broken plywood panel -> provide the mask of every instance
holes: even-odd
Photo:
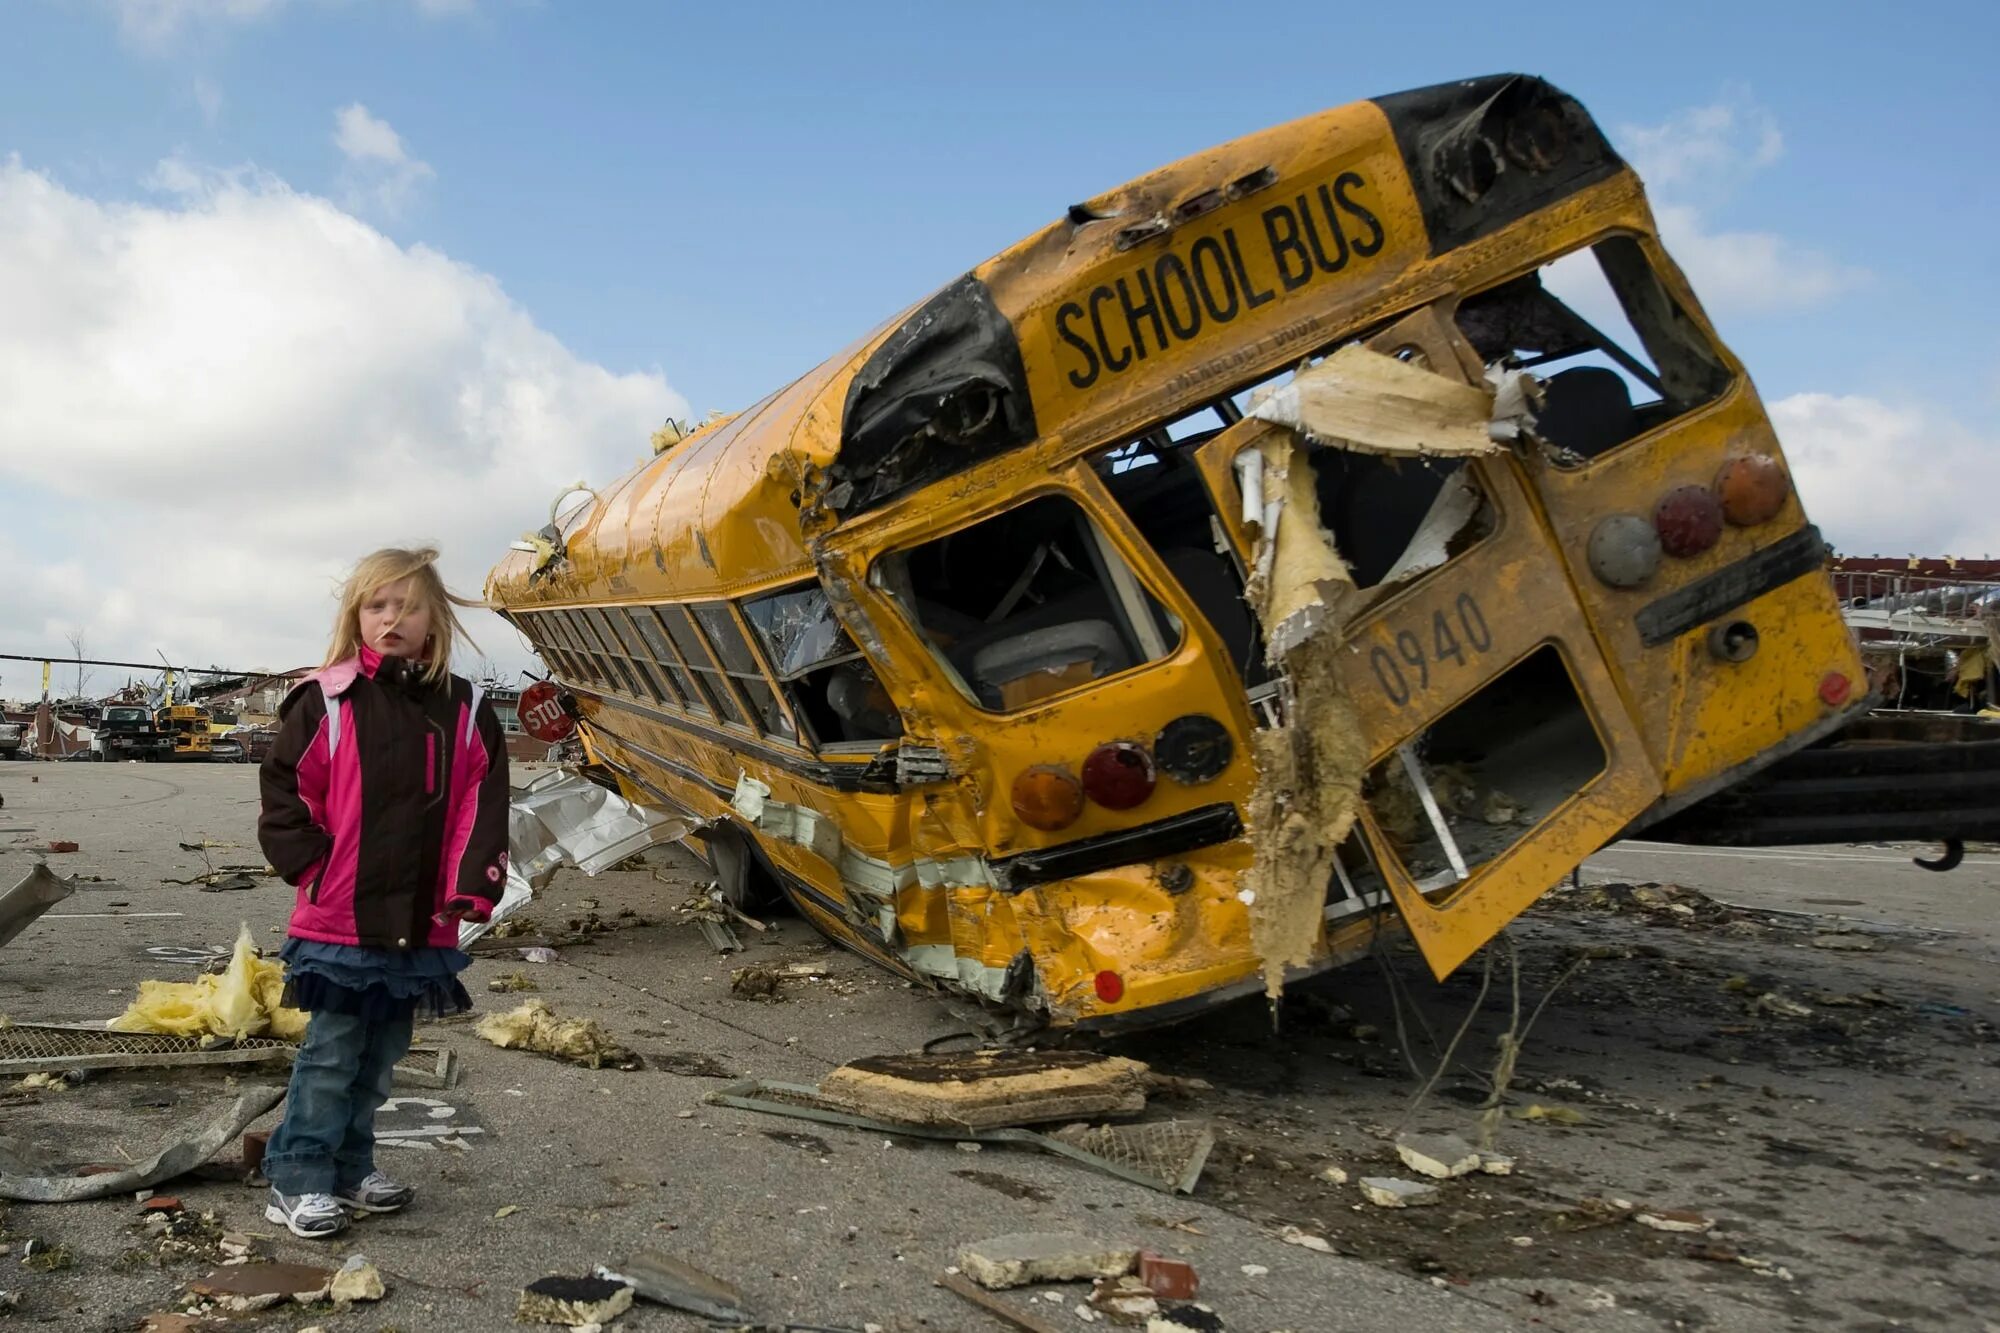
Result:
[[[1143,1112],[1149,1068],[1130,1059],[1065,1052],[982,1052],[967,1054],[868,1057],[840,1067],[821,1080],[818,1091],[828,1103],[882,1120],[919,1125],[938,1125],[977,1129]]]
[[[1314,443],[1383,455],[1468,457],[1495,452],[1495,393],[1487,387],[1470,385],[1356,344],[1349,344],[1277,388],[1250,410],[1250,416],[1286,427]]]

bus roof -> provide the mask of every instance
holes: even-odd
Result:
[[[885,507],[941,478],[1013,449],[1096,445],[1217,398],[1317,348],[1358,316],[1435,285],[1437,260],[1625,170],[1577,101],[1534,77],[1500,74],[1353,103],[1227,142],[1070,207],[1063,216],[741,414],[705,427],[620,479],[564,524],[562,556],[542,567],[518,549],[493,569],[487,595],[499,607],[738,593],[811,575],[806,531]]]

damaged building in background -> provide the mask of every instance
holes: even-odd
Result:
[[[1364,955],[1389,931],[1407,931],[1439,977],[1448,974],[1599,846],[1644,827],[1695,840],[1717,835],[1709,812],[1752,777],[1783,796],[1794,756],[1820,755],[1870,703],[1869,681],[1763,404],[1660,242],[1639,181],[1577,102],[1535,78],[1499,75],[1381,97],[1241,138],[1096,196],[743,413],[657,436],[654,457],[526,538],[491,573],[487,596],[538,648],[598,776],[688,828],[735,905],[776,892],[828,936],[902,974],[1062,1027],[1161,1022]],[[1894,807],[1898,836],[1995,836],[1995,747],[1970,745],[1954,792],[1857,767],[1841,836],[1869,836],[1869,809]],[[1753,814],[1748,836],[1794,836]]]

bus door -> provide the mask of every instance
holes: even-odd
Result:
[[[1340,622],[1323,626],[1306,649],[1330,654],[1368,755],[1356,841],[1341,849],[1333,894],[1361,895],[1386,887],[1436,976],[1444,977],[1657,798],[1659,782],[1516,460],[1506,450],[1464,459],[1383,456],[1300,442],[1312,471],[1318,517],[1355,583]],[[1236,553],[1250,570],[1258,558],[1236,459],[1287,429],[1249,416],[1202,446],[1198,461]],[[1369,341],[1370,348],[1464,383],[1480,384],[1481,364],[1436,310],[1425,307]]]

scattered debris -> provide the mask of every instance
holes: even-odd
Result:
[[[1644,1226],[1663,1232],[1694,1233],[1706,1233],[1714,1228],[1715,1221],[1698,1213],[1687,1210],[1641,1210],[1633,1214],[1633,1220]]]
[[[233,1313],[247,1312],[287,1301],[309,1303],[323,1298],[335,1275],[333,1270],[315,1266],[276,1262],[258,1262],[219,1268],[187,1285],[187,1295],[209,1301]]]
[[[522,1291],[515,1316],[520,1322],[575,1326],[605,1324],[632,1307],[634,1289],[625,1283],[598,1277],[572,1277],[556,1275],[538,1279]]]
[[[1579,1232],[1620,1224],[1630,1217],[1635,1210],[1630,1202],[1620,1199],[1609,1200],[1592,1196],[1579,1199],[1573,1208],[1557,1213],[1551,1221],[1556,1230],[1566,1232]]]
[[[1146,1333],[1223,1333],[1224,1325],[1218,1314],[1206,1305],[1190,1304],[1167,1309],[1151,1318],[1146,1325]]]
[[[1319,1173],[1319,1177],[1324,1180],[1336,1185],[1344,1185],[1350,1180],[1349,1174],[1343,1167],[1333,1165],[1324,1168]]]
[[[1406,1134],[1398,1137],[1395,1145],[1397,1153],[1404,1164],[1420,1174],[1437,1179],[1455,1178],[1481,1169],[1482,1159],[1480,1152],[1457,1136],[1448,1134]]]
[[[488,1015],[474,1029],[479,1037],[504,1049],[524,1049],[553,1056],[594,1069],[609,1067],[627,1070],[641,1068],[642,1061],[636,1054],[616,1042],[594,1019],[559,1018],[544,1000],[531,1000],[508,1013]]]
[[[517,952],[524,961],[535,964],[551,964],[559,961],[559,955],[555,949],[545,946],[530,946],[521,948]]]
[[[1113,1324],[1140,1327],[1160,1310],[1159,1301],[1144,1281],[1137,1276],[1126,1275],[1113,1279],[1098,1279],[1087,1299],[1087,1306]]]
[[[959,1273],[949,1271],[939,1279],[939,1284],[963,1299],[1006,1323],[1027,1333],[1067,1333],[1044,1320],[1032,1310],[1016,1306],[988,1293]]]
[[[1587,1116],[1572,1108],[1534,1103],[1525,1107],[1513,1109],[1509,1114],[1519,1120],[1573,1127],[1591,1123]]]
[[[890,1121],[979,1129],[1108,1115],[1136,1114],[1145,1110],[1147,1066],[1137,1061],[1076,1051],[983,1051],[974,1053],[869,1057],[845,1064],[822,1079],[819,1093],[831,1104]]]
[[[641,1251],[630,1256],[616,1273],[602,1266],[596,1270],[596,1277],[628,1285],[638,1297],[710,1319],[732,1323],[751,1323],[755,1318],[748,1311],[742,1294],[730,1283],[682,1261],[653,1251]]]
[[[959,1267],[973,1280],[989,1290],[1001,1290],[1036,1283],[1119,1277],[1131,1271],[1139,1256],[1137,1247],[1108,1244],[1077,1233],[1020,1233],[988,1239],[962,1247],[958,1254]]]
[[[754,964],[732,970],[730,991],[733,996],[740,999],[774,1002],[782,1000],[782,974],[775,966]]]
[[[339,1270],[334,1273],[326,1292],[327,1297],[342,1307],[357,1302],[371,1302],[381,1300],[386,1294],[386,1287],[380,1272],[360,1254],[348,1258]]]
[[[488,991],[496,993],[530,992],[539,991],[539,984],[521,972],[510,972],[491,979],[487,983]]]
[[[1358,1182],[1361,1192],[1368,1201],[1382,1207],[1399,1208],[1435,1204],[1442,1197],[1436,1186],[1394,1178],[1380,1177],[1364,1177]]]
[[[1481,1150],[1479,1154],[1479,1171],[1484,1174],[1505,1176],[1515,1174],[1516,1160],[1513,1156],[1496,1152]]]
[[[22,1264],[33,1271],[48,1272],[67,1270],[75,1265],[75,1255],[66,1245],[48,1242],[39,1238],[29,1238],[22,1246]]]
[[[1191,1263],[1144,1250],[1139,1255],[1138,1275],[1152,1293],[1161,1300],[1184,1301],[1193,1299],[1199,1290],[1199,1278]]]
[[[1868,935],[1846,932],[1817,935],[1810,940],[1811,947],[1824,950],[1863,952],[1874,951],[1877,947]]]
[[[23,877],[0,895],[0,946],[4,946],[51,907],[68,897],[75,891],[75,881],[61,878],[49,870],[46,864],[38,861]]]
[[[856,1115],[828,1101],[816,1087],[771,1081],[747,1080],[703,1096],[706,1103],[857,1128],[875,1133],[993,1144],[1020,1143],[1063,1156],[1112,1175],[1161,1191],[1192,1193],[1214,1144],[1214,1132],[1203,1122],[1172,1120],[1119,1125],[1070,1125],[1052,1134],[1014,1127],[977,1130],[874,1119]]]
[[[1773,991],[1762,994],[1751,1005],[1752,1010],[1784,1017],[1801,1018],[1808,1018],[1813,1016],[1814,1011],[1809,1007]]]
[[[51,853],[58,854],[76,853],[79,849],[79,844],[74,841],[66,840],[52,840],[46,846],[46,850]]]
[[[508,814],[509,856],[504,891],[488,921],[460,925],[461,949],[490,932],[502,938],[514,932],[504,929],[548,882],[560,865],[572,864],[593,877],[657,843],[680,840],[698,827],[694,822],[642,807],[573,771],[559,769],[543,775],[511,796]]]
[[[306,1012],[283,1007],[284,969],[280,962],[261,958],[246,924],[241,927],[228,967],[219,975],[203,975],[188,983],[143,980],[133,1004],[107,1026],[118,1032],[155,1032],[184,1037],[206,1035],[236,1039],[267,1035],[291,1042],[303,1039],[308,1019]]]
[[[1323,1237],[1316,1234],[1306,1232],[1295,1226],[1286,1225],[1279,1231],[1279,1238],[1285,1243],[1322,1253],[1334,1253],[1334,1246]]]
[[[276,1105],[284,1097],[284,1086],[243,1086],[233,1104],[193,1135],[175,1141],[158,1152],[123,1169],[88,1175],[71,1174],[69,1169],[51,1170],[23,1161],[11,1147],[0,1147],[0,1197],[36,1202],[68,1202],[133,1191],[183,1174],[206,1162],[253,1121]]]

